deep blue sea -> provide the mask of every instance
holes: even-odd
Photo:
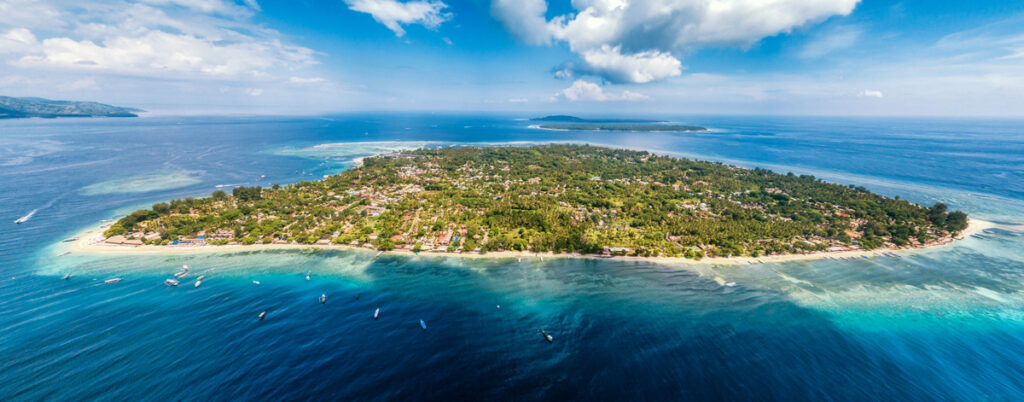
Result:
[[[148,117],[128,119],[0,120],[0,400],[567,400],[1024,400],[1024,120],[661,116],[671,121],[712,127],[708,133],[626,133],[541,131],[517,115],[354,114],[318,117]],[[951,245],[895,257],[742,265],[664,265],[646,262],[566,259],[480,260],[425,256],[406,257],[351,251],[279,251],[185,255],[64,255],[67,239],[127,212],[172,198],[207,195],[220,186],[281,184],[317,178],[351,167],[356,158],[392,150],[473,144],[502,145],[583,142],[808,174],[928,205],[940,201],[998,226]],[[200,288],[163,284],[183,263],[210,272]],[[555,340],[547,344],[537,330],[545,329]],[[124,277],[121,283],[103,284],[110,277]]]

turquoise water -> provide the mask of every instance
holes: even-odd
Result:
[[[557,132],[532,129],[518,116],[364,114],[301,118],[168,118],[0,121],[0,264],[0,400],[77,399],[634,399],[1022,399],[1024,393],[1024,121],[661,116],[677,122],[712,127],[713,132],[701,134]],[[743,265],[665,265],[642,262],[574,259],[474,260],[440,257],[403,257],[351,251],[279,251],[165,256],[65,255],[66,239],[104,220],[170,198],[201,195],[233,185],[268,185],[316,178],[351,167],[357,158],[390,150],[478,143],[494,145],[582,141],[808,174],[928,204],[939,200],[998,226],[952,245],[893,257]],[[162,285],[183,263],[209,272],[198,289],[188,277],[177,289]],[[555,337],[551,345],[543,340],[539,328]],[[103,284],[110,277],[123,277],[118,284]]]

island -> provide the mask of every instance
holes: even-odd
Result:
[[[667,124],[663,121],[635,119],[587,119],[566,115],[553,115],[544,117],[531,119],[531,120],[546,123],[530,127],[549,130],[612,131],[657,132],[684,132],[707,131],[705,127],[691,125]]]
[[[42,118],[75,117],[138,117],[137,113],[144,112],[140,109],[113,106],[95,102],[88,102],[53,100],[31,97],[20,98],[4,96],[0,96],[0,119],[17,118],[29,118],[33,117]]]
[[[664,123],[664,121],[657,120],[635,119],[618,119],[608,118],[588,119],[567,115],[551,115],[543,117],[529,119],[532,121],[547,122],[570,123]]]
[[[688,259],[800,255],[922,247],[947,243],[968,227],[967,215],[938,204],[927,207],[875,194],[862,187],[829,183],[808,175],[780,174],[764,169],[748,169],[717,163],[682,159],[639,151],[561,144],[536,146],[460,147],[399,152],[366,158],[361,166],[318,180],[269,187],[236,187],[229,193],[219,190],[205,198],[187,198],[154,204],[150,209],[136,211],[116,221],[94,242],[100,246],[143,246],[147,248],[237,248],[283,245],[339,246],[414,252],[426,251],[468,255],[505,252],[540,253],[595,257],[667,257]]]

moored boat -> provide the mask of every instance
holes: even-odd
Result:
[[[110,284],[119,282],[123,280],[123,278],[110,278],[112,279],[105,280],[104,283],[106,284]]]
[[[169,278],[165,280],[165,284],[168,286],[178,286],[180,282],[178,280]]]

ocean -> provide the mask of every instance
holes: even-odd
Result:
[[[674,122],[710,127],[707,133],[627,133],[538,130],[522,115],[360,113],[314,117],[146,117],[134,119],[0,120],[0,400],[465,400],[823,400],[1024,400],[1024,120],[782,117],[657,116]],[[635,261],[537,258],[481,260],[439,256],[401,256],[354,251],[290,250],[188,255],[64,255],[68,239],[107,220],[167,199],[204,195],[236,185],[270,185],[317,179],[352,167],[361,156],[426,146],[517,145],[554,142],[590,143],[816,176],[925,204],[943,202],[997,226],[951,245],[889,257],[741,265],[669,265]],[[198,289],[189,279],[173,289],[162,283],[184,264],[209,272]],[[543,329],[554,338],[549,345],[538,331]]]

